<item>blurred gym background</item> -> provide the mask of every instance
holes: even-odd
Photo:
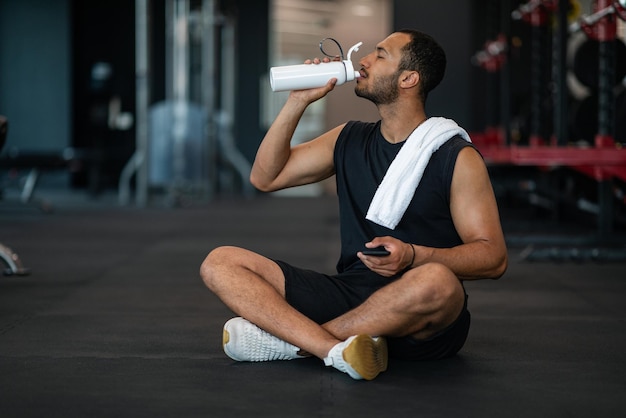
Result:
[[[124,207],[163,204],[172,207],[229,196],[255,196],[247,178],[259,142],[287,96],[269,89],[268,72],[271,66],[297,63],[320,54],[319,42],[329,36],[339,41],[345,50],[358,41],[365,43],[352,59],[356,61],[393,30],[410,27],[432,34],[447,51],[449,63],[444,83],[429,97],[428,114],[453,118],[470,132],[488,163],[501,206],[520,209],[557,222],[570,219],[591,224],[605,241],[624,228],[626,199],[626,93],[625,0],[439,0],[89,0],[0,0],[0,111],[8,128],[0,159],[0,190],[3,200],[50,210],[61,193],[96,203],[111,198]],[[349,82],[307,111],[293,141],[304,141],[349,119],[375,120],[376,107],[356,97]],[[332,184],[298,188],[278,195],[316,196],[332,193]]]

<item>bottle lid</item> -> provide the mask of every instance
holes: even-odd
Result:
[[[347,56],[347,60],[343,61],[346,69],[346,81],[351,81],[356,78],[360,77],[360,73],[354,70],[354,67],[351,60],[351,55],[354,51],[358,51],[360,46],[362,45],[362,42],[358,42],[358,43],[352,46],[349,50]]]
[[[360,50],[359,49],[359,47],[364,43],[362,42],[358,42],[358,43],[352,46],[349,50],[347,56],[347,60],[350,61],[352,52]]]

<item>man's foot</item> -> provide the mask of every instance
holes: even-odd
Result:
[[[278,360],[289,360],[303,358],[305,357],[298,354],[299,348],[280,339],[268,333],[245,319],[241,317],[235,317],[225,323],[223,333],[223,348],[226,354],[232,359],[238,361],[247,361],[254,362]]]
[[[388,361],[386,340],[381,337],[371,337],[367,335],[350,336],[346,341],[336,344],[330,351],[324,361],[327,366],[332,366],[339,370],[348,374],[354,379],[359,379],[372,380],[381,372],[386,370]]]

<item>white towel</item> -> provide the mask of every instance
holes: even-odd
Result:
[[[453,120],[441,117],[431,117],[416,128],[407,139],[389,167],[373,198],[367,213],[366,219],[393,230],[398,224],[412,199],[422,177],[424,171],[433,153],[443,144],[457,134],[467,141],[471,142],[468,133]]]

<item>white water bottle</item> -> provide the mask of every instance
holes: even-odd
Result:
[[[332,78],[337,78],[337,86],[351,80],[360,77],[359,71],[355,71],[351,59],[351,55],[353,51],[357,51],[363,42],[360,42],[351,47],[348,53],[347,60],[316,64],[304,64],[275,67],[270,68],[270,84],[273,92],[281,91],[296,90],[322,87]]]

